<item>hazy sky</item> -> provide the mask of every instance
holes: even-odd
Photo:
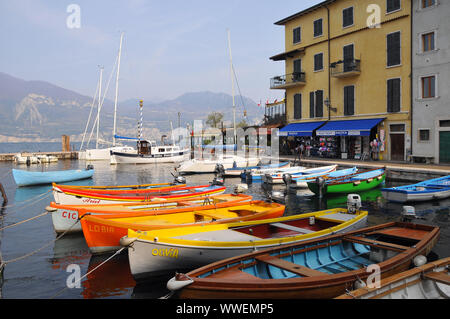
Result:
[[[227,28],[230,30],[232,55],[241,93],[258,102],[282,97],[285,91],[269,89],[270,78],[284,73],[284,61],[272,62],[269,57],[284,51],[284,27],[273,23],[323,0],[283,0],[279,1],[257,0],[168,0],[164,1],[138,0],[107,1],[101,0],[79,1],[47,0],[0,0],[0,71],[27,80],[43,80],[86,95],[94,95],[98,79],[98,64],[104,65],[104,80],[108,79],[117,55],[121,30],[125,32],[120,73],[119,101],[131,98],[156,99],[171,99],[187,92],[207,91],[231,93]],[[66,12],[71,3],[80,7],[80,28],[68,28],[67,21],[74,11]],[[108,97],[113,98],[115,82],[111,82]]]

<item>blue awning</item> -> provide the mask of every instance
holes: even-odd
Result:
[[[312,136],[313,131],[315,130],[325,123],[324,121],[321,121],[317,122],[294,123],[293,123],[286,126],[279,130],[279,136]]]
[[[375,119],[349,120],[337,121],[332,121],[328,122],[322,127],[316,131],[317,136],[370,136],[370,132],[372,128],[379,124],[385,118],[377,118]]]

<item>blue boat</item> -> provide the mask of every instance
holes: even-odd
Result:
[[[450,175],[442,177],[428,180],[414,184],[407,185],[396,187],[389,188],[385,188],[381,189],[383,195],[386,199],[390,201],[403,203],[406,202],[412,202],[433,200],[446,198],[450,197]]]
[[[29,171],[14,169],[12,169],[13,176],[16,183],[18,187],[34,185],[39,185],[56,183],[60,183],[84,179],[92,178],[95,169],[91,166],[89,166],[85,169],[53,171],[40,172],[38,171]]]

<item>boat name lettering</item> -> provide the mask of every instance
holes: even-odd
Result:
[[[78,218],[78,214],[75,212],[71,212],[63,211],[62,216],[64,218],[72,219],[76,220]]]
[[[152,255],[154,256],[158,256],[174,258],[178,258],[178,249],[170,248],[160,249],[154,248],[152,251]]]
[[[98,200],[94,199],[86,198],[82,200],[84,203],[91,203],[96,204],[100,203],[100,200],[96,199]]]
[[[89,231],[93,232],[106,233],[113,233],[114,231],[114,227],[110,227],[102,225],[89,225]]]

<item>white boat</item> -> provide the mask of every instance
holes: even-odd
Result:
[[[50,155],[39,155],[35,156],[37,157],[40,163],[47,163],[58,162],[58,158],[56,156]]]
[[[188,159],[190,155],[190,149],[180,149],[180,147],[176,145],[163,145],[159,146],[153,141],[143,140],[137,142],[138,151],[133,153],[129,152],[111,151],[111,157],[110,164],[144,164],[167,163],[178,163]]]
[[[239,156],[233,155],[227,155],[214,159],[194,159],[183,162],[177,169],[178,172],[183,174],[198,173],[214,173],[216,169],[216,165],[218,164],[222,165],[224,169],[228,169],[234,167],[250,167],[255,166],[260,162],[259,158],[247,158]]]
[[[289,173],[298,173],[303,171],[307,168],[300,166],[293,166],[295,167],[275,168],[268,168],[264,169],[254,170],[250,172],[247,172],[246,177],[247,179],[251,179],[253,181],[262,181],[264,176],[267,174]]]
[[[321,172],[315,174],[303,175],[291,176],[291,182],[287,186],[294,188],[308,188],[308,183],[317,178],[320,177],[328,178],[329,179],[341,177],[348,175],[357,173],[358,169],[355,167],[351,168],[350,168],[328,172],[325,173]]]
[[[30,164],[35,164],[39,163],[37,156],[31,155],[25,155],[25,156],[20,153],[14,155],[14,162],[17,164],[27,164],[27,162]]]
[[[99,128],[100,112],[102,105],[103,100],[101,99],[102,77],[103,68],[100,69],[100,76],[98,88],[98,102],[96,123],[92,128],[92,130],[96,124],[97,132],[96,149],[86,149],[85,152],[80,152],[80,159],[84,159],[88,161],[105,160],[111,160],[111,152],[118,152],[130,154],[137,152],[132,146],[116,145],[116,137],[117,139],[116,130],[117,111],[118,95],[118,87],[120,67],[121,54],[123,37],[124,34],[122,32],[120,39],[120,43],[117,61],[116,83],[115,94],[113,136],[113,142],[108,142],[113,145],[111,147],[99,148]],[[90,121],[91,113],[90,115],[86,127],[80,149],[83,147],[84,140],[86,133]],[[92,106],[95,104],[93,102]]]
[[[335,171],[338,165],[331,165],[327,166],[313,168],[305,169],[297,173],[288,173],[292,175],[292,179],[296,176],[308,177],[309,176],[316,176],[313,174],[320,174],[329,173]],[[279,184],[284,183],[283,179],[283,175],[287,172],[279,172],[281,173],[267,174],[263,175],[262,178],[263,182],[271,184]]]
[[[382,279],[378,287],[364,287],[349,292],[336,298],[339,299],[450,299],[450,256],[443,259],[428,263],[392,276]],[[417,256],[414,261],[419,260],[418,258],[422,258],[422,263],[426,262],[425,256]]]

